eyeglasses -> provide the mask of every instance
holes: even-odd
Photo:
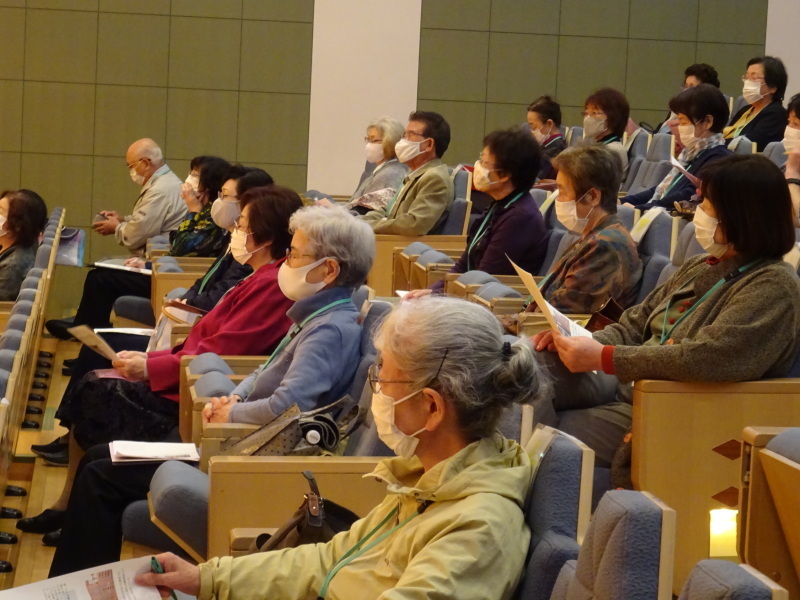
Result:
[[[291,263],[303,257],[316,258],[314,255],[306,254],[293,253],[288,247],[285,251],[286,252],[285,257],[286,255],[286,262],[291,268]]]
[[[244,227],[242,225],[242,217],[240,214],[234,221],[234,228],[249,235],[252,233],[249,231],[249,223],[248,221]]]
[[[225,194],[219,191],[217,199],[219,200],[231,202],[238,202],[238,197],[237,195],[229,194]]]
[[[595,118],[606,117],[606,115],[604,112],[594,111],[595,112],[584,111],[584,116],[592,117]]]
[[[373,393],[381,393],[381,385],[387,383],[413,383],[413,380],[393,380],[381,379],[379,376],[380,369],[382,368],[382,363],[375,363],[368,368],[368,380]],[[441,371],[444,362],[447,356],[449,349],[446,349],[443,355],[436,373],[430,381],[435,381],[438,377]]]
[[[427,137],[422,133],[421,133],[411,131],[405,132],[403,133],[402,139],[408,140],[409,139],[413,136],[414,136],[425,139],[423,138]]]
[[[364,138],[364,142],[367,143],[371,143],[382,144],[383,140],[372,140],[368,137],[365,136]]]
[[[486,165],[483,159],[479,155],[478,162],[479,164],[488,171],[497,171],[502,170],[495,167],[490,167]],[[531,128],[532,132],[535,129]]]
[[[746,75],[741,76],[742,82],[749,81],[747,80],[756,82],[765,83],[765,78],[763,77],[749,77]]]
[[[126,165],[129,170],[132,169],[141,162],[145,160],[144,158],[141,158],[129,164],[127,162]]]

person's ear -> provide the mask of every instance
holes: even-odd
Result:
[[[591,206],[594,207],[599,205],[601,201],[602,197],[600,190],[596,188],[591,188],[588,193],[587,198],[589,201]]]
[[[341,271],[340,267],[338,263],[335,259],[328,258],[321,266],[325,266],[325,274],[323,280],[327,286],[328,285],[335,281],[338,277]]]
[[[437,391],[431,388],[424,388],[422,391],[423,395],[422,400],[422,405],[427,416],[426,422],[424,427],[428,431],[434,431],[439,428],[444,421],[447,408],[445,401],[441,394]]]

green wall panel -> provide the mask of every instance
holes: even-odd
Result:
[[[0,54],[0,78],[11,79],[19,79],[23,78],[24,50],[25,10],[13,8],[0,8],[0,38],[3,42],[3,48]]]
[[[170,15],[170,3],[163,0],[100,0],[99,11],[104,12],[129,13],[140,15],[146,14],[165,15]]]
[[[699,8],[698,31],[698,41],[728,43],[733,42],[741,44],[763,44],[765,39],[768,0],[701,0]]]
[[[454,165],[460,163],[473,164],[480,154],[485,130],[484,121],[485,107],[483,103],[426,100],[419,102],[419,108],[423,110],[431,110],[442,114],[451,126],[451,142],[443,160],[448,164]]]
[[[309,23],[313,22],[314,10],[314,4],[313,0],[244,0],[243,9],[243,15],[244,19],[267,20],[289,22],[305,22]]]
[[[742,94],[742,85],[741,77],[746,71],[747,62],[750,58],[764,55],[764,45],[729,44],[698,42],[697,47],[697,61],[713,65],[718,72],[722,91],[737,98]]]
[[[97,83],[166,87],[168,81],[168,68],[170,20],[167,16],[101,13],[99,20]]]
[[[239,93],[230,91],[170,89],[167,103],[167,157],[173,157],[187,159],[200,155],[216,155],[229,158],[236,156],[237,121]]]
[[[92,155],[93,149],[95,85],[72,83],[46,83],[26,81],[24,85],[23,130],[23,152]]]
[[[435,1],[424,1],[422,5],[421,22],[422,28],[484,31],[489,29],[491,4],[490,0],[437,0]]]
[[[560,13],[560,35],[576,36],[609,37],[625,38],[628,36],[629,6],[631,0],[606,0],[591,2],[584,0],[561,0]]]
[[[434,29],[423,29],[421,33],[420,48],[420,56],[425,57],[420,63],[418,93],[420,98],[444,100],[485,101],[489,43],[489,32],[453,31]]]
[[[166,141],[167,89],[156,87],[137,87],[98,85],[96,89],[96,96],[94,154],[104,156],[124,157],[128,147],[133,141],[143,137],[150,137],[162,146]]]
[[[598,88],[611,87],[624,91],[625,85],[628,41],[624,39],[608,38],[562,36],[559,41],[558,80],[556,95],[557,100],[565,104],[582,106],[587,96]]]
[[[491,4],[491,18],[490,31],[497,32],[527,33],[540,34],[557,34],[560,14],[560,0],[493,0]]]
[[[97,13],[59,10],[27,10],[25,41],[25,78],[31,80],[88,83],[93,83],[95,79],[97,47]]]
[[[12,151],[17,152],[21,150],[22,114],[23,81],[0,80],[0,114],[2,118],[0,125],[0,151]]]
[[[177,15],[193,17],[212,17],[217,18],[240,19],[242,15],[242,0],[171,0],[172,14]]]
[[[505,103],[528,103],[542,94],[542,90],[551,94],[555,93],[557,76],[558,36],[530,35],[507,33],[490,33],[487,101]]]
[[[696,44],[692,42],[639,40],[630,40],[628,46],[626,91],[628,90],[627,96],[630,106],[645,109],[656,109],[667,106],[667,100],[681,91],[684,68],[693,63],[696,53]]]
[[[11,189],[18,189],[20,186],[20,172],[21,154],[18,152],[0,152],[0,190]]]
[[[698,9],[699,0],[670,0],[666,2],[656,2],[652,0],[631,0],[630,7],[629,38],[682,41],[695,41],[697,37]]]
[[[304,23],[290,23],[271,21],[248,21],[243,23],[242,37],[240,89],[250,91],[310,94],[310,86],[312,34],[312,25]]]
[[[242,24],[239,20],[184,17],[172,17],[171,24],[169,58],[169,85],[175,87],[201,89],[238,90],[241,36]]]

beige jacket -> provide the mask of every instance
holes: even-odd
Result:
[[[530,459],[521,446],[498,435],[475,442],[424,474],[418,459],[393,458],[382,461],[372,475],[387,483],[388,493],[384,501],[348,531],[339,534],[326,544],[309,545],[234,559],[230,557],[216,558],[201,565],[201,583],[200,600],[316,599],[327,574],[342,556],[398,506],[400,512],[373,537],[371,541],[416,511],[421,500],[433,501],[427,509],[389,537],[356,558],[333,577],[326,599],[397,599],[450,598],[462,600],[510,599],[519,579],[528,548],[530,535],[521,509],[533,475]]]
[[[404,180],[404,185],[393,202],[389,202],[389,210],[383,209],[370,211],[363,218],[369,222],[376,234],[392,234],[410,236],[420,236],[430,234],[442,216],[451,208],[454,197],[453,183],[447,167],[440,159],[433,159],[406,176]]]

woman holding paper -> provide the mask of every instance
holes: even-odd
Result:
[[[782,376],[788,372],[800,348],[800,285],[791,267],[781,259],[795,243],[791,198],[781,171],[770,160],[758,155],[721,158],[706,170],[702,184],[702,201],[694,217],[697,240],[709,254],[693,257],[640,304],[625,311],[619,321],[588,337],[567,337],[547,331],[533,337],[536,350],[557,352],[562,371],[551,410],[539,410],[538,418],[578,437],[594,448],[601,463],[609,461],[626,430],[630,427],[632,382],[644,378],[705,382],[730,382]]]
[[[679,136],[684,148],[677,159],[689,176],[676,166],[667,175],[657,186],[625,197],[623,201],[627,204],[646,210],[656,206],[671,208],[677,204],[681,212],[694,212],[694,204],[689,201],[696,194],[697,182],[696,178],[704,166],[733,153],[726,147],[722,132],[729,115],[728,102],[718,87],[708,84],[700,84],[688,88],[670,100],[670,109],[677,114]]]

